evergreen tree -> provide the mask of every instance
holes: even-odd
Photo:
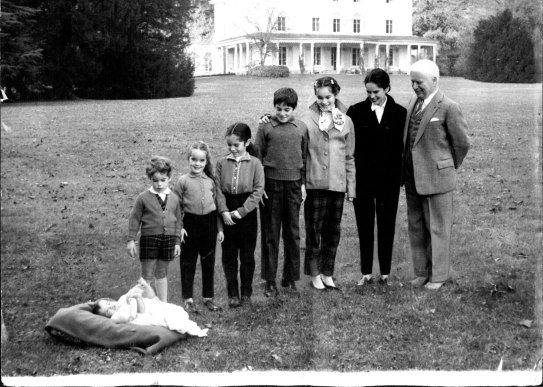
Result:
[[[42,90],[42,85],[39,81],[39,76],[41,72],[42,56],[42,51],[38,46],[34,34],[38,9],[32,7],[31,3],[20,1],[16,5],[13,1],[5,0],[1,3],[2,8],[0,35],[1,55],[0,68],[1,78],[0,85],[6,88],[9,99],[27,99],[35,97]]]
[[[41,24],[42,32],[45,41],[44,50],[47,77],[51,84],[57,98],[66,98],[72,95],[94,98],[155,98],[189,96],[194,92],[193,65],[184,52],[189,43],[188,29],[191,7],[188,2],[172,0],[52,0],[44,2],[44,11]]]
[[[473,42],[471,46],[467,62],[468,71],[466,76],[475,80],[490,82],[504,82],[508,83],[519,82],[535,82],[535,65],[533,44],[531,35],[519,19],[514,18],[511,10],[507,9],[497,15],[480,21],[473,34]]]

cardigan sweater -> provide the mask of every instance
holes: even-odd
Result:
[[[356,171],[354,155],[355,145],[355,135],[353,123],[349,116],[345,116],[345,122],[342,131],[335,128],[332,120],[327,130],[321,131],[319,127],[320,110],[316,102],[309,107],[309,111],[304,115],[303,120],[307,124],[309,137],[306,179],[306,189],[319,189],[340,192],[347,192],[348,197],[356,198]],[[348,109],[336,98],[336,107],[344,113]]]
[[[212,179],[204,173],[197,175],[189,173],[184,175],[180,176],[173,190],[180,200],[182,209],[184,213],[190,213],[196,215],[205,215],[210,213],[216,209],[215,196],[216,198],[216,185],[213,179]]]
[[[164,212],[155,194],[147,190],[139,194],[129,217],[128,233],[127,240],[129,241],[136,240],[137,233],[140,229],[142,236],[157,235],[167,235],[176,237],[176,244],[180,244],[180,239],[182,224],[182,216],[180,203],[178,197],[174,194],[169,194],[167,197],[166,207]]]
[[[281,123],[275,116],[271,116],[270,122],[260,124],[257,133],[254,144],[255,148],[255,155],[263,164],[266,177],[277,180],[290,181],[294,181],[302,179],[302,184],[305,184],[305,177],[308,139],[307,128],[303,122],[292,117],[287,123]]]
[[[216,169],[216,173],[218,185],[217,194],[217,206],[220,213],[237,210],[242,218],[258,207],[260,201],[264,191],[265,180],[263,167],[260,161],[247,153],[238,161],[230,154],[217,162]],[[229,209],[226,204],[225,194],[229,194],[233,195],[250,193],[242,207],[235,209]]]
[[[377,121],[376,113],[371,110],[371,99],[367,99],[349,107],[346,114],[353,120],[356,136],[355,157],[357,185],[359,190],[369,189],[374,190],[378,187],[394,187],[399,186],[401,173],[403,146],[403,133],[406,116],[406,109],[397,103],[391,96],[387,94],[387,100],[380,123]]]

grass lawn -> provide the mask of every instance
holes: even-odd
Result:
[[[150,185],[144,174],[144,162],[157,153],[173,159],[177,175],[187,171],[186,149],[195,139],[209,142],[214,160],[227,153],[224,138],[225,127],[236,121],[246,122],[256,131],[258,116],[271,110],[273,90],[283,86],[294,87],[300,95],[299,111],[311,103],[313,76],[293,76],[286,79],[255,79],[243,77],[199,78],[193,98],[140,101],[81,101],[2,104],[2,119],[13,131],[1,133],[1,268],[2,312],[11,338],[2,345],[1,376],[34,376],[155,372],[229,372],[237,370],[332,371],[443,370],[495,370],[503,358],[503,370],[532,370],[543,353],[541,213],[541,85],[489,84],[444,77],[439,83],[446,94],[461,103],[470,127],[471,149],[459,172],[452,242],[453,281],[436,293],[412,289],[404,283],[412,277],[404,193],[400,197],[391,286],[385,288],[378,285],[360,290],[355,287],[360,274],[357,233],[352,205],[346,202],[335,276],[344,293],[316,295],[309,287],[307,276],[299,282],[299,293],[284,292],[275,300],[264,299],[260,271],[260,254],[257,246],[253,306],[229,311],[221,262],[216,259],[216,301],[225,308],[220,314],[204,311],[193,318],[199,323],[212,325],[208,338],[182,341],[149,358],[131,351],[66,345],[50,337],[43,329],[48,320],[59,308],[103,297],[118,297],[139,279],[139,264],[125,253],[127,218],[136,195]],[[361,75],[338,75],[340,98],[347,106],[365,98]],[[405,106],[413,93],[407,76],[393,76],[391,95]],[[176,259],[170,267],[169,282],[170,302],[181,303],[179,265]],[[197,273],[195,293],[197,303],[201,305],[201,279]],[[532,327],[519,324],[528,319]]]

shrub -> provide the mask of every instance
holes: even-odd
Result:
[[[535,82],[535,68],[534,49],[531,36],[523,22],[512,15],[511,11],[507,9],[495,16],[480,21],[473,35],[473,41],[467,61],[467,78],[485,82],[503,82],[507,83],[530,82]]]
[[[288,66],[256,66],[249,69],[247,75],[259,77],[270,77],[274,78],[283,77],[288,77],[290,74]]]

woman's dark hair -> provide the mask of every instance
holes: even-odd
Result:
[[[328,77],[324,77],[317,79],[314,83],[314,91],[316,95],[318,90],[318,89],[324,87],[329,87],[331,92],[335,97],[340,92],[341,88],[335,79],[332,77],[326,76]]]
[[[375,84],[380,88],[384,89],[389,88],[388,93],[390,90],[390,78],[387,72],[379,68],[377,68],[370,71],[365,77],[364,84],[370,83],[370,82]]]
[[[235,135],[244,143],[251,139],[252,135],[250,127],[246,124],[241,122],[236,122],[228,127],[226,131],[225,136]],[[253,144],[249,143],[246,148],[246,150],[249,154],[254,156],[255,153]]]

